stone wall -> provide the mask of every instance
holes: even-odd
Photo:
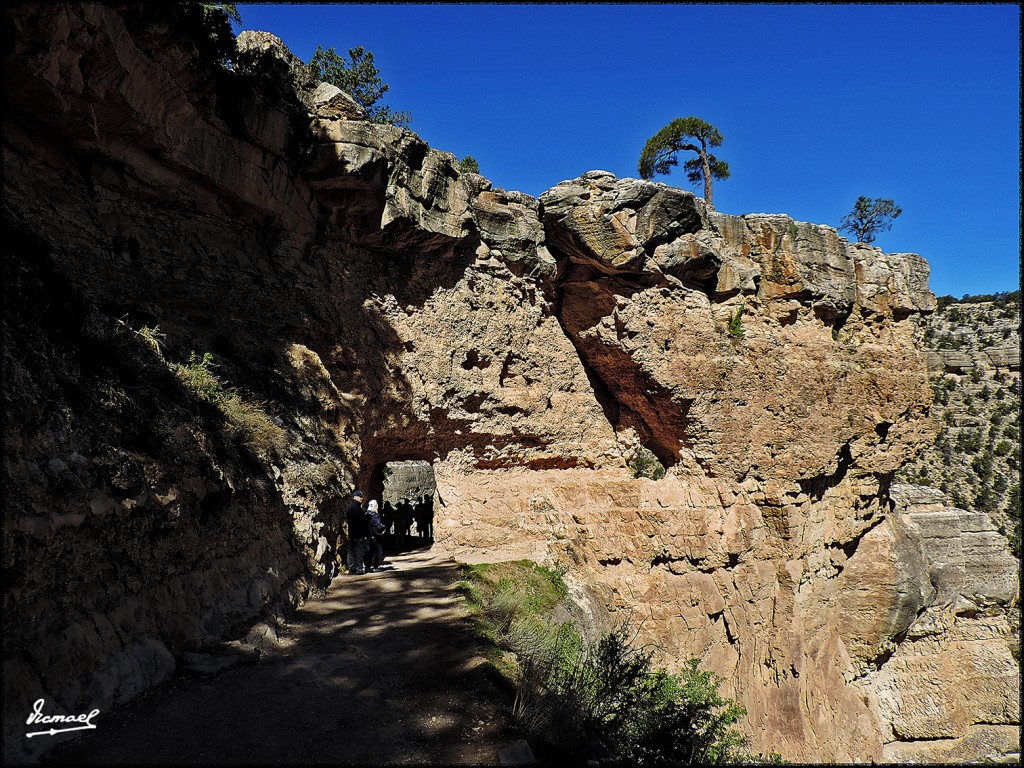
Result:
[[[915,341],[920,315],[934,309],[923,258],[848,243],[833,230],[777,215],[727,216],[683,190],[595,171],[557,185],[539,198],[498,189],[406,130],[367,123],[345,95],[314,82],[271,34],[246,33],[232,73],[203,62],[183,34],[146,16],[87,4],[5,10],[3,24],[15,48],[5,64],[4,227],[12,243],[4,272],[21,275],[5,308],[5,434],[5,584],[5,704],[12,723],[38,694],[71,712],[126,700],[169,674],[181,653],[244,634],[249,623],[285,612],[334,569],[338,501],[354,484],[367,487],[383,463],[416,459],[434,464],[436,546],[465,561],[526,557],[571,568],[571,580],[658,646],[669,667],[693,655],[724,678],[724,691],[744,704],[753,744],[796,760],[959,759],[1014,723],[1009,649],[998,645],[1014,595],[999,587],[949,587],[985,609],[954,608],[951,623],[919,640],[921,611],[945,604],[929,586],[932,528],[893,508],[891,475],[932,437],[926,360]],[[923,742],[935,728],[910,714],[927,696],[906,682],[920,663],[960,671],[966,658],[989,671],[984,701],[965,709],[937,749]],[[981,566],[988,586],[1015,572],[991,536],[963,562],[963,584]],[[182,373],[205,354],[235,410],[182,384]],[[668,469],[660,481],[635,476],[630,465],[645,448]]]

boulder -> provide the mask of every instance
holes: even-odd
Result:
[[[336,86],[321,81],[311,96],[313,112],[316,118],[327,119],[366,120],[366,110],[349,95]]]
[[[555,260],[545,244],[545,237],[539,216],[537,199],[521,193],[487,189],[478,192],[472,198],[470,210],[474,222],[487,249],[498,258],[516,275],[543,278],[553,277],[557,267]]]
[[[545,233],[558,258],[567,257],[585,261],[605,272],[642,270],[646,260],[659,243],[670,241],[682,234],[698,232],[705,224],[706,214],[703,204],[690,193],[661,184],[633,179],[619,179],[606,171],[590,171],[577,179],[563,182],[542,194],[540,201]]]

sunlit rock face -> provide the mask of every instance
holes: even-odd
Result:
[[[695,655],[724,679],[724,692],[744,704],[753,745],[795,760],[963,760],[1014,752],[1019,713],[1006,610],[1016,604],[1016,563],[978,517],[893,492],[891,474],[932,437],[926,360],[914,339],[920,314],[934,309],[925,260],[847,242],[832,229],[765,213],[738,217],[708,211],[700,198],[666,185],[590,172],[535,197],[499,189],[404,129],[368,123],[345,96],[315,82],[271,34],[245,34],[235,71],[214,76],[187,40],[155,16],[86,4],[6,10],[3,24],[16,49],[5,63],[4,221],[13,294],[5,309],[5,567],[5,699],[12,723],[42,690],[68,712],[110,706],[166,678],[183,652],[244,636],[248,625],[293,606],[335,569],[340,499],[356,484],[376,496],[383,465],[398,461],[430,461],[435,478],[435,546],[465,562],[526,558],[560,564],[618,620],[631,621],[671,668]],[[261,432],[180,384],[192,352],[212,352],[213,373],[274,424]],[[641,457],[654,456],[668,472],[659,480],[636,476]]]

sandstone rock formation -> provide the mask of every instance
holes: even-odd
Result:
[[[892,494],[897,512],[884,523],[894,530],[878,561],[887,559],[898,566],[917,559],[916,569],[901,569],[901,589],[914,599],[903,599],[913,611],[896,628],[904,641],[889,647],[890,657],[877,672],[871,671],[860,683],[876,699],[881,721],[887,724],[883,757],[892,762],[993,760],[1019,752],[1020,694],[1019,665],[1007,655],[1007,649],[1019,643],[1019,630],[1005,610],[1019,599],[1019,563],[1006,551],[1005,540],[985,515],[946,507],[944,495],[920,486],[893,485]],[[897,549],[909,546],[921,554],[915,559]]]
[[[10,299],[5,308],[5,568],[5,705],[13,723],[42,692],[64,711],[110,707],[166,677],[184,655],[248,633],[250,624],[280,615],[333,572],[340,498],[355,484],[370,489],[387,461],[431,461],[435,478],[435,545],[464,561],[525,557],[562,564],[617,616],[635,621],[670,666],[694,655],[724,678],[724,692],[746,706],[753,745],[798,760],[958,759],[1017,749],[1007,729],[1020,723],[1001,607],[1014,604],[1012,568],[977,518],[895,511],[890,485],[894,472],[933,436],[926,358],[914,341],[921,313],[935,309],[923,258],[848,243],[833,230],[775,215],[727,216],[680,189],[594,171],[534,197],[500,190],[404,129],[367,123],[343,96],[313,82],[270,34],[247,34],[234,73],[205,64],[181,32],[100,5],[5,9],[3,24],[15,48],[5,63],[4,214]],[[942,700],[955,719],[939,727],[922,684],[931,671],[985,675],[984,696]],[[669,470],[660,481],[634,476],[628,465],[645,448]],[[198,368],[219,378],[213,393],[181,382],[207,380]],[[922,627],[933,615],[947,621],[936,633]]]

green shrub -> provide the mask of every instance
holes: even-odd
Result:
[[[375,66],[373,53],[360,46],[349,49],[347,57],[338,55],[332,46],[326,50],[318,45],[308,66],[310,74],[317,79],[334,85],[350,95],[365,109],[370,123],[389,124],[404,128],[409,126],[412,116],[407,112],[396,112],[389,106],[383,104],[382,100],[389,87],[379,76],[380,70]]]
[[[525,704],[533,715],[532,722],[544,723],[544,740],[572,755],[585,755],[594,761],[643,766],[693,764],[719,764],[735,762],[745,755],[746,739],[732,727],[745,713],[742,707],[719,696],[719,681],[713,674],[700,670],[696,660],[690,660],[678,676],[653,667],[653,652],[635,649],[629,639],[628,630],[623,627],[584,647],[568,642],[561,647],[568,653],[554,653],[554,663],[544,665],[548,672],[543,684]]]
[[[736,312],[731,318],[728,325],[729,334],[734,338],[740,339],[744,336],[745,330],[743,326],[742,317],[745,311],[745,306],[741,305]]]
[[[966,509],[968,506],[967,498],[960,487],[954,488],[950,496],[952,506],[961,509]]]
[[[1011,470],[1015,472],[1019,471],[1020,467],[1020,453],[1019,448],[1014,448],[1006,458],[1007,467]]]
[[[152,347],[159,351],[161,342],[165,338],[165,334],[160,332],[159,326],[151,327],[144,324],[136,333]]]
[[[201,358],[197,358],[196,353],[192,350],[187,364],[176,366],[175,373],[184,386],[200,399],[216,405],[221,397],[222,388],[220,383],[209,369],[213,365],[212,354],[205,352]]]
[[[465,568],[464,588],[477,613],[484,619],[487,636],[516,657],[509,674],[517,692],[512,713],[526,736],[567,757],[604,764],[629,764],[645,766],[755,762],[763,760],[747,753],[747,740],[732,726],[746,713],[738,704],[719,695],[719,680],[691,659],[678,675],[653,667],[653,651],[634,648],[624,626],[588,644],[571,622],[556,623],[552,618],[556,607],[565,599],[566,590],[560,574],[523,561]],[[774,753],[767,760],[781,762]]]
[[[662,479],[666,474],[666,470],[655,454],[644,446],[640,446],[636,451],[633,457],[627,465],[632,471],[635,478],[644,477],[656,480]]]
[[[1014,412],[1016,409],[1013,404],[1006,402],[999,402],[993,410],[993,417],[997,417],[1001,418]]]
[[[208,351],[199,358],[192,350],[188,363],[175,365],[175,374],[185,387],[198,398],[215,406],[226,417],[232,433],[239,438],[241,443],[259,455],[284,452],[286,445],[286,432],[271,420],[259,404],[247,402],[235,391],[224,387],[210,369],[213,365],[212,355]]]
[[[982,438],[978,431],[973,429],[963,431],[958,434],[956,440],[956,445],[959,450],[964,453],[975,454],[981,447]]]
[[[936,378],[932,381],[931,388],[932,389],[934,402],[939,405],[944,405],[948,403],[948,388],[941,379]]]
[[[462,173],[471,173],[478,174],[480,173],[478,161],[468,154],[459,161],[459,168]]]
[[[993,492],[988,486],[983,484],[975,490],[974,501],[974,508],[989,513],[995,511],[995,500]]]

